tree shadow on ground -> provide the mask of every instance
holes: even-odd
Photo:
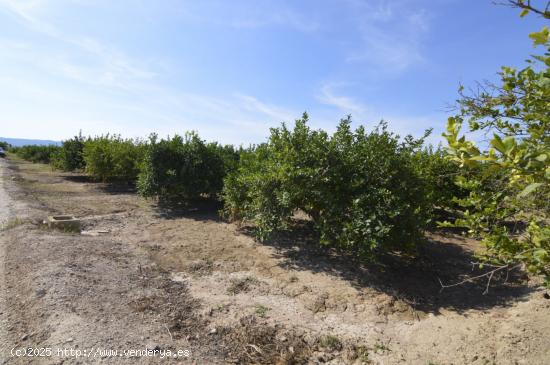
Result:
[[[184,203],[180,203],[161,201],[157,201],[153,208],[159,218],[168,219],[173,219],[186,218],[201,221],[209,221],[218,222],[222,221],[219,212],[223,207],[222,203],[219,200],[207,198],[199,198]]]
[[[72,174],[63,175],[59,176],[64,179],[71,182],[92,184],[96,188],[104,192],[112,195],[129,194],[135,194],[137,191],[135,183],[127,182],[112,182],[106,183],[95,180],[89,176],[85,174],[71,173]]]
[[[95,183],[95,181],[89,176],[84,174],[72,173],[68,175],[64,174],[59,177],[61,177],[66,180],[71,182],[80,183]]]
[[[186,202],[168,201],[153,199],[153,208],[159,218],[169,219],[188,218],[204,221],[221,221],[219,212],[223,207],[222,203],[216,199],[205,197],[197,199],[184,201]],[[137,194],[136,183],[120,182],[103,183],[96,180],[85,174],[75,173],[69,173],[58,176],[70,182],[91,184],[95,188],[112,195]]]
[[[293,270],[304,270],[332,275],[348,281],[356,288],[372,288],[406,302],[418,311],[437,314],[442,309],[460,312],[472,309],[482,310],[500,306],[506,306],[525,298],[534,289],[527,286],[525,275],[518,271],[513,271],[506,275],[495,274],[490,284],[488,293],[484,294],[487,287],[487,278],[458,286],[442,289],[441,281],[446,285],[459,282],[466,278],[482,274],[490,269],[481,270],[471,263],[477,261],[471,249],[466,245],[467,240],[458,236],[446,237],[442,234],[432,236],[438,239],[430,239],[421,247],[415,258],[397,254],[382,254],[376,262],[365,263],[350,255],[332,249],[319,246],[317,237],[313,232],[310,222],[300,222],[291,230],[281,234],[263,243],[275,247],[277,256],[282,259],[280,266]],[[244,234],[252,235],[252,231],[247,227],[240,229]]]

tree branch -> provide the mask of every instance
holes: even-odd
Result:
[[[500,266],[485,264],[488,266],[493,267],[493,269],[483,274],[472,277],[467,278],[459,282],[452,284],[447,285],[443,284],[440,278],[438,278],[441,288],[440,292],[447,288],[459,286],[463,285],[466,283],[475,281],[482,278],[488,278],[486,286],[484,292],[481,294],[485,295],[488,293],[490,284],[493,278],[494,274],[507,268],[507,273],[506,280],[508,279],[508,275],[510,271],[518,269],[523,265],[519,264],[511,267],[508,265],[504,265]]]
[[[530,0],[508,0],[505,2],[497,1],[493,1],[494,4],[499,5],[508,6],[513,8],[517,8],[530,11],[539,15],[547,19],[550,19],[550,1],[547,1],[546,5],[543,10],[543,8],[538,8],[532,5]]]

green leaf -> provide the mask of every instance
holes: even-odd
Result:
[[[538,249],[533,252],[533,257],[536,261],[541,262],[545,262],[548,258],[548,251],[547,251],[544,249]]]
[[[497,135],[495,133],[493,140],[491,140],[491,145],[498,151],[504,154],[506,151],[506,147],[503,142],[501,138]]]
[[[522,18],[526,16],[529,12],[529,10],[527,9],[523,9],[521,13],[520,12],[520,17],[522,17]]]
[[[544,184],[541,183],[533,183],[529,185],[522,191],[518,195],[519,198],[524,197],[528,195],[538,188]]]
[[[516,141],[514,137],[511,136],[507,136],[502,142],[505,147],[507,155],[508,154],[509,154],[516,145]]]
[[[475,156],[470,158],[470,160],[477,161],[495,161],[495,158],[494,158],[490,156],[485,156],[481,155],[479,156]]]
[[[545,26],[540,32],[534,32],[529,34],[529,36],[533,41],[535,46],[538,45],[543,45],[547,43],[550,37],[550,33],[549,28]]]

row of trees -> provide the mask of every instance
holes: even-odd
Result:
[[[184,203],[203,196],[224,201],[223,213],[228,219],[245,221],[254,225],[260,238],[265,239],[274,233],[292,227],[294,213],[301,211],[309,215],[322,245],[333,245],[365,257],[374,257],[376,253],[388,250],[412,251],[422,239],[424,229],[436,220],[434,207],[450,206],[458,191],[452,181],[459,168],[445,157],[442,149],[424,148],[424,139],[415,140],[410,136],[402,140],[388,130],[384,122],[368,133],[363,126],[352,131],[350,118],[342,120],[334,134],[330,135],[321,130],[312,130],[308,125],[308,117],[305,113],[290,130],[284,123],[280,128],[272,128],[268,142],[245,149],[205,142],[195,132],[162,140],[153,134],[148,140],[128,139],[109,135],[92,138],[78,136],[63,142],[60,147],[46,146],[27,146],[15,150],[18,155],[31,161],[50,163],[56,168],[67,171],[82,170],[97,181],[135,183],[140,194],[145,197],[156,197],[163,202]],[[47,158],[38,160],[28,155],[26,151],[42,151]]]
[[[51,145],[44,146],[42,145],[27,145],[20,147],[10,147],[9,151],[16,154],[20,157],[28,161],[36,163],[43,163],[47,164],[51,162],[54,155],[58,152],[60,148],[59,146]]]
[[[45,146],[31,145],[13,148],[10,151],[27,161],[51,164],[53,168],[65,171],[79,171],[87,173],[94,180],[102,182],[136,184],[140,194],[146,197],[156,197],[165,202],[183,202],[202,197],[220,198],[225,175],[236,167],[239,162],[240,151],[229,145],[225,146],[217,143],[206,143],[193,131],[182,136],[176,136],[166,139],[159,139],[157,135],[151,135],[148,140],[138,139],[125,139],[117,135],[108,135],[84,138],[81,134],[65,141],[59,146]]]

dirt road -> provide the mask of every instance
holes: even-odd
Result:
[[[47,166],[15,160],[1,163],[0,206],[6,224],[0,233],[0,335],[0,364],[199,363],[326,364],[547,364],[550,357],[550,300],[545,298],[546,291],[516,275],[506,285],[491,285],[488,295],[483,295],[485,281],[440,291],[438,278],[451,283],[470,271],[476,242],[452,235],[433,234],[417,260],[389,256],[379,265],[363,265],[312,243],[306,227],[266,243],[257,243],[244,228],[222,222],[216,214],[218,207],[207,203],[172,211],[139,198],[130,187],[93,183],[83,175],[54,172]],[[40,223],[49,214],[69,213],[82,219],[84,234],[67,233],[45,229]],[[11,356],[11,348],[50,349],[54,353],[43,357]],[[160,358],[161,351],[174,353],[181,349],[188,356]],[[145,349],[158,351],[156,356],[143,356]]]
[[[8,362],[7,361],[5,353],[5,349],[9,347],[9,343],[7,335],[7,329],[8,325],[7,318],[6,291],[6,286],[4,285],[6,282],[4,269],[5,255],[5,246],[0,243],[0,363]],[[4,182],[5,176],[4,172],[6,163],[5,160],[0,158],[0,227],[4,226],[9,221],[10,215],[10,200],[4,186]]]
[[[184,284],[174,282],[157,270],[153,264],[130,246],[118,243],[108,237],[89,236],[46,230],[39,224],[52,210],[43,204],[39,196],[19,188],[25,182],[2,161],[2,176],[0,188],[0,203],[4,224],[0,238],[0,268],[1,351],[0,364],[86,364],[107,363],[120,364],[191,363],[192,359],[205,358],[212,362],[217,362],[192,350],[186,338],[172,336],[169,327],[174,319],[189,320],[191,330],[193,326],[192,311],[193,302],[189,298]],[[158,298],[159,304],[151,311],[142,308],[139,299],[144,297]],[[178,355],[166,357],[169,350]]]

